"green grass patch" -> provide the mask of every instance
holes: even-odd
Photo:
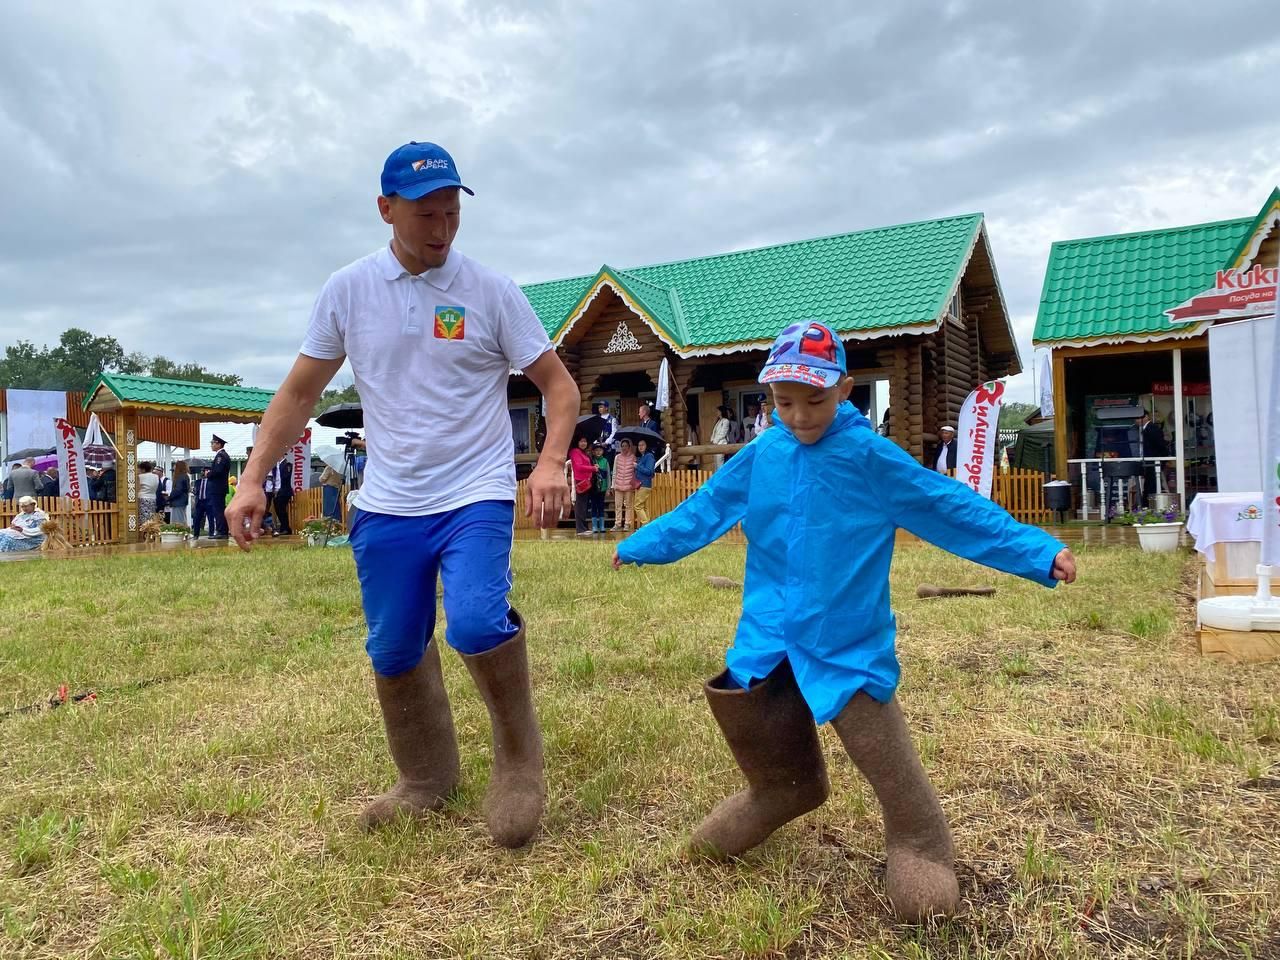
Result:
[[[525,615],[547,758],[548,804],[542,837],[529,851],[499,851],[488,840],[480,807],[492,760],[486,712],[458,658],[443,658],[462,754],[463,783],[440,814],[368,837],[354,826],[360,806],[393,779],[363,646],[364,629],[350,552],[338,550],[181,551],[70,562],[39,560],[7,565],[0,595],[0,957],[538,957],[894,957],[1267,956],[1280,922],[1280,834],[1272,801],[1280,736],[1280,665],[1228,666],[1199,659],[1178,594],[1187,558],[1114,547],[1082,548],[1078,585],[1051,590],[983,570],[924,546],[900,548],[891,574],[903,675],[899,696],[955,834],[965,916],[920,928],[894,924],[883,895],[883,837],[878,803],[829,730],[821,731],[833,787],[830,801],[733,865],[689,862],[682,845],[703,814],[742,782],[700,693],[734,637],[741,595],[707,585],[709,574],[742,579],[743,547],[721,544],[675,566],[611,571],[610,544],[535,540],[516,544],[514,600]],[[997,585],[993,597],[915,601],[918,583]],[[97,699],[54,709],[35,709],[63,686]]]

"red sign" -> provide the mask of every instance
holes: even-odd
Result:
[[[1188,383],[1184,382],[1182,388],[1183,396],[1211,396],[1211,387],[1209,383],[1205,382]],[[1172,396],[1174,392],[1174,386],[1172,382],[1155,382],[1152,386],[1152,393],[1161,396]]]
[[[75,429],[65,418],[55,418],[55,431],[58,443],[57,450],[60,474],[60,495],[69,499],[83,502],[87,498],[84,494],[84,460],[81,445]]]
[[[1171,323],[1185,323],[1258,314],[1271,309],[1276,299],[1277,269],[1256,265],[1247,271],[1219,270],[1213,287],[1166,311]]]

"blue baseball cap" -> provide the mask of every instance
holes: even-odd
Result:
[[[383,196],[398,195],[408,200],[416,200],[438,190],[448,188],[458,188],[473,196],[473,191],[461,183],[454,161],[450,154],[437,144],[424,142],[411,142],[398,148],[389,155],[385,163],[381,177],[381,191]]]
[[[785,381],[796,382],[825,389],[834,386],[846,372],[846,357],[843,343],[827,325],[813,320],[807,320],[789,325],[777,337],[758,379],[763,384]]]

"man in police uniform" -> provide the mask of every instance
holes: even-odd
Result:
[[[209,472],[207,489],[209,521],[212,539],[228,539],[228,528],[224,510],[226,505],[226,497],[229,487],[230,459],[224,448],[226,441],[214,434],[210,440],[215,453]]]

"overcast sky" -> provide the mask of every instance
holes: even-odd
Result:
[[[1280,177],[1280,41],[1273,3],[773,2],[337,2],[97,3],[8,0],[0,33],[0,346],[22,338],[51,343],[69,325],[115,336],[126,347],[241,374],[247,384],[276,387],[296,352],[313,298],[329,272],[386,242],[375,204],[382,161],[390,149],[411,138],[445,144],[478,196],[465,202],[459,248],[525,283],[596,271],[603,261],[625,267],[965,212],[983,211],[1025,364],[1050,241],[1254,214]],[[1031,398],[1030,375],[1015,384],[1015,397]]]

